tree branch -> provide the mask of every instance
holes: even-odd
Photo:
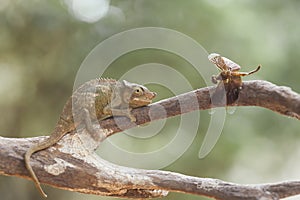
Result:
[[[106,129],[110,129],[112,134],[131,128],[135,126],[153,121],[171,117],[198,110],[206,110],[216,106],[212,105],[211,100],[211,94],[215,91],[215,86],[211,87],[205,87],[170,98],[151,104],[150,106],[134,109],[133,114],[137,119],[136,124],[130,123],[128,119],[124,118],[117,118],[118,124],[114,123],[114,119],[110,119],[99,122],[102,128]],[[278,86],[269,82],[260,80],[258,81],[245,81],[243,84],[243,88],[240,93],[237,101],[233,106],[257,106],[269,109],[280,114],[300,120],[300,95],[293,91],[289,88],[284,86]],[[122,127],[118,127],[121,123]],[[151,111],[149,116],[149,111]]]
[[[83,128],[66,135],[57,144],[52,147],[34,154],[31,162],[38,177],[41,182],[58,188],[91,194],[133,198],[148,198],[166,196],[169,191],[209,196],[218,199],[230,200],[239,199],[278,199],[294,195],[300,194],[300,181],[294,181],[270,184],[246,185],[230,183],[215,179],[193,177],[167,171],[134,169],[115,165],[104,160],[97,156],[94,151],[104,139],[113,134],[148,122],[186,113],[196,110],[202,110],[212,108],[210,96],[215,87],[206,87],[158,102],[146,107],[134,109],[133,113],[137,119],[137,123],[131,123],[126,117],[118,117],[114,119],[109,119],[93,124],[99,131],[99,137],[93,137]],[[290,117],[300,120],[300,95],[285,87],[280,87],[265,81],[250,81],[244,83],[243,88],[236,103],[237,106],[260,106]],[[30,145],[46,137],[21,139],[0,137],[0,174],[23,177],[31,179],[24,165],[23,156]]]

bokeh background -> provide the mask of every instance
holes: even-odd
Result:
[[[198,42],[209,52],[217,52],[238,62],[246,72],[259,64],[263,66],[259,73],[245,79],[262,79],[290,87],[296,92],[300,93],[299,75],[300,37],[299,14],[300,2],[296,0],[283,1],[275,0],[262,1],[254,0],[241,1],[225,0],[191,0],[187,1],[177,0],[112,0],[84,1],[74,0],[48,1],[32,0],[28,1],[10,0],[0,0],[0,135],[6,137],[29,137],[49,134],[55,125],[64,103],[71,94],[76,73],[85,57],[97,44],[115,34],[129,29],[148,26],[169,28],[184,33]],[[198,159],[198,152],[209,122],[209,112],[201,111],[201,121],[196,138],[186,152],[175,162],[163,169],[200,177],[210,177],[238,183],[261,183],[300,179],[300,124],[297,120],[285,117],[265,109],[254,107],[238,107],[233,114],[228,114],[220,140],[210,154],[203,159]],[[135,66],[151,62],[161,63],[173,67],[188,77],[194,89],[206,86],[204,82],[193,74],[189,63],[179,57],[163,51],[147,49],[135,51],[121,57],[110,66],[105,75],[115,78]],[[42,199],[31,181],[19,178],[0,176],[0,192],[2,200],[20,199],[25,200]],[[49,200],[54,199],[92,200],[97,199],[107,200],[112,198],[68,192],[44,186]],[[171,193],[165,200],[193,200],[208,199],[197,196]],[[166,134],[168,138],[181,118],[174,118],[165,124],[166,128],[159,134]],[[172,93],[165,88],[154,85],[150,88],[160,93],[157,100],[172,96]],[[138,145],[142,152],[144,145]],[[158,142],[154,139],[151,144]]]

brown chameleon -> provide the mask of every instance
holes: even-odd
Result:
[[[40,185],[40,183],[30,164],[30,158],[33,153],[47,148],[57,143],[62,137],[70,132],[75,130],[78,125],[83,122],[86,128],[91,135],[96,135],[98,131],[93,128],[92,123],[93,120],[101,120],[113,116],[126,116],[133,122],[137,120],[135,118],[131,113],[132,108],[135,108],[145,106],[151,103],[153,98],[156,96],[156,93],[150,91],[144,86],[129,82],[124,80],[120,81],[109,79],[98,78],[89,81],[80,86],[69,99],[65,105],[55,128],[50,137],[30,147],[25,154],[25,164],[37,188],[43,197],[47,197]]]

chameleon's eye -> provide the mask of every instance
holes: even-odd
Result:
[[[142,95],[144,91],[142,88],[138,87],[136,89],[135,87],[134,93],[137,95]]]

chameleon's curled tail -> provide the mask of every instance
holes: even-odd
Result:
[[[42,141],[30,147],[25,154],[24,158],[25,162],[25,165],[31,176],[34,182],[36,187],[39,191],[43,197],[47,197],[47,196],[42,189],[39,181],[30,164],[30,158],[32,154],[39,151],[47,148],[50,147],[55,144],[69,131],[73,129],[73,125],[69,127],[67,126],[63,126],[62,124],[66,122],[64,120],[60,120],[57,126],[53,132],[49,137]]]
[[[30,164],[30,158],[33,153],[37,151],[36,146],[32,146],[34,147],[30,147],[30,149],[28,149],[28,150],[25,154],[25,163],[26,167],[30,174],[33,179],[34,182],[37,189],[38,189],[42,196],[46,198],[47,196],[43,190],[40,185],[40,183],[32,168]],[[38,149],[41,150],[43,149]]]

